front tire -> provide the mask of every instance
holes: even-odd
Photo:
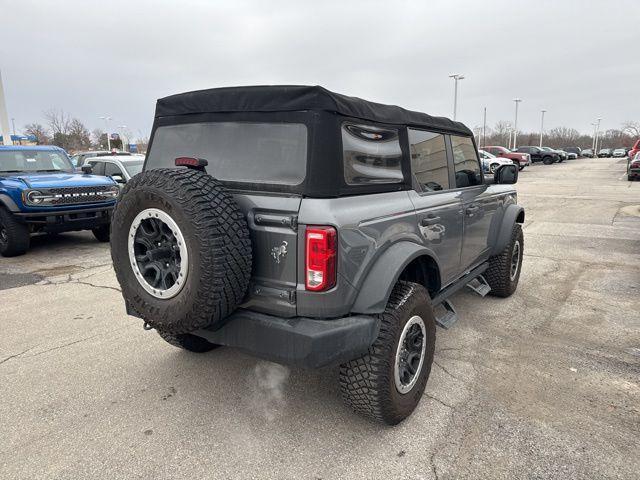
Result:
[[[9,212],[0,206],[0,255],[6,257],[10,257],[22,255],[29,249],[30,241],[30,235],[28,227],[24,224],[17,221]]]
[[[176,347],[195,353],[205,353],[219,347],[221,345],[214,344],[201,337],[191,334],[174,334],[162,331],[158,331],[159,336],[168,343]]]
[[[500,253],[489,260],[490,265],[483,275],[491,288],[490,294],[499,297],[508,297],[512,295],[517,288],[521,271],[524,247],[523,233],[521,225],[516,223],[513,228],[510,241]]]
[[[551,157],[547,156],[543,158],[543,164],[545,165],[549,165],[553,163],[554,163],[554,161]]]
[[[422,397],[432,367],[435,345],[435,320],[428,292],[423,286],[414,283],[399,281],[393,289],[384,313],[379,315],[380,329],[378,337],[365,356],[340,365],[340,384],[342,395],[346,403],[356,412],[372,419],[391,425],[396,425],[409,416],[414,410]]]

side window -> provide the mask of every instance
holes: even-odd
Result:
[[[104,175],[110,177],[114,175],[118,175],[123,176],[120,167],[113,163],[109,162],[104,164]]]
[[[444,136],[441,134],[431,132],[409,129],[408,134],[409,138],[412,172],[415,176],[423,191],[435,191],[450,189],[448,167]]]
[[[403,175],[401,167],[402,154],[397,129],[388,129],[365,125],[347,124],[342,126],[342,137],[345,180],[347,184],[354,185],[389,183],[399,183],[403,181]]]
[[[96,175],[104,175],[105,169],[105,165],[103,162],[91,161],[90,160],[89,164],[92,165],[92,173]]]
[[[453,153],[456,184],[456,188],[460,188],[473,186],[481,184],[482,179],[480,171],[480,166],[477,154],[471,137],[462,137],[452,135],[451,140]]]

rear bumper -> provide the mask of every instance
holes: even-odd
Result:
[[[321,320],[301,317],[283,318],[242,309],[238,309],[230,316],[224,326],[216,330],[210,329],[202,329],[190,332],[213,343],[237,348],[254,356],[279,363],[312,369],[341,363],[363,356],[376,339],[379,332],[379,319],[373,316],[359,315],[329,320]],[[126,301],[127,314],[139,317],[139,316]]]
[[[362,356],[377,338],[379,329],[379,320],[371,316],[360,315],[330,320],[320,320],[300,317],[287,319],[245,310],[237,310],[223,327],[215,331],[207,329],[199,330],[191,333],[202,337],[213,343],[237,348],[257,357],[279,363],[309,368],[317,368],[330,365],[335,365]]]
[[[49,232],[59,232],[85,230],[91,229],[109,223],[115,204],[111,205],[73,210],[43,211],[35,212],[15,212],[14,215],[23,222],[34,226],[39,230]]]

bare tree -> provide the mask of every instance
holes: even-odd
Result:
[[[106,134],[102,129],[96,128],[91,133],[91,144],[93,148],[98,149],[105,149],[107,144],[106,139]]]
[[[38,123],[31,123],[26,125],[23,129],[24,134],[28,135],[32,135],[36,138],[36,142],[41,145],[45,145],[50,143],[51,139],[48,130],[42,125]]]
[[[60,109],[51,109],[44,112],[44,116],[46,120],[53,135],[60,134],[67,135],[69,131],[71,120],[70,116]]]
[[[90,133],[83,123],[79,119],[75,118],[69,122],[69,127],[67,137],[67,145],[68,149],[77,151],[78,150],[84,150],[89,148],[91,144]]]
[[[640,122],[634,121],[627,121],[622,123],[622,131],[627,134],[637,138],[640,137]]]

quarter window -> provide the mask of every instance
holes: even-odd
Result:
[[[451,136],[454,163],[456,184],[457,189],[481,184],[482,179],[480,171],[480,166],[477,153],[471,137]]]
[[[449,175],[444,137],[442,134],[424,131],[409,129],[409,139],[412,171],[421,187],[424,192],[445,190],[450,188]]]
[[[346,184],[355,185],[389,183],[399,183],[403,181],[401,162],[402,154],[397,129],[388,129],[365,125],[344,124],[342,130],[344,170]]]

